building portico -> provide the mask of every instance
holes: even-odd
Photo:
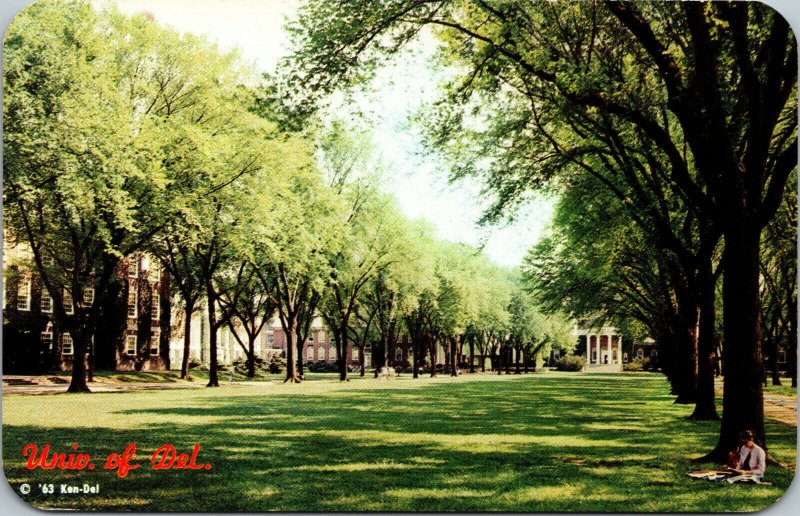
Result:
[[[582,328],[576,323],[572,334],[580,341],[585,341],[585,346],[586,372],[611,372],[622,371],[622,336],[618,334],[616,328],[609,326],[592,327]]]

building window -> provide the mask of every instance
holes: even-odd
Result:
[[[149,352],[151,356],[159,356],[160,331],[153,331],[150,342]]]
[[[17,303],[17,309],[20,310],[29,311],[31,303],[31,280],[28,278],[24,278],[26,279],[21,280],[18,286]]]
[[[154,259],[152,263],[151,264],[151,273],[155,281],[159,281],[161,276],[161,271],[162,267],[161,262],[159,259]]]
[[[49,294],[46,289],[42,289],[41,299],[40,303],[41,311],[47,313],[52,313],[53,309],[53,299]]]
[[[128,317],[136,318],[138,313],[137,305],[138,297],[135,287],[129,291],[127,313]]]
[[[66,288],[63,294],[63,303],[64,309],[67,314],[73,314],[74,310],[73,299],[71,294]]]
[[[90,287],[88,287],[84,289],[83,298],[84,305],[89,306],[93,305],[95,293],[95,289]]]
[[[314,342],[314,332],[310,332],[308,336],[308,341],[310,342]]]
[[[67,331],[62,336],[62,355],[73,355],[73,340],[71,336]]]
[[[127,335],[126,338],[125,351],[125,355],[130,356],[136,356],[137,340],[137,335]]]
[[[128,276],[131,278],[137,278],[139,271],[139,266],[138,257],[131,257],[128,263]]]
[[[51,350],[53,346],[53,336],[52,332],[41,332],[40,340],[42,344],[46,349]]]
[[[160,295],[157,293],[153,293],[151,297],[151,315],[152,319],[156,320],[160,320]]]
[[[273,343],[274,339],[274,335],[272,334],[268,334],[267,337],[268,344],[271,346]]]

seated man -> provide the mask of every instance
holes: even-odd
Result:
[[[740,439],[741,445],[737,451],[738,457],[738,461],[735,467],[731,468],[736,474],[755,477],[759,480],[763,477],[766,466],[766,452],[759,446],[755,442],[755,436],[753,431],[746,430],[740,433]]]

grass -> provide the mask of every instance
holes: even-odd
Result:
[[[132,383],[183,383],[188,381],[180,379],[180,371],[170,370],[172,371],[142,371],[138,372],[102,371],[95,371],[94,376],[96,381],[102,381]],[[285,375],[274,375],[267,372],[257,371],[255,378],[248,378],[244,373],[234,372],[233,382],[252,381],[279,380]],[[209,371],[198,368],[190,369],[191,382],[204,383],[208,381]],[[220,383],[229,381],[229,373],[227,368],[221,368],[218,373]],[[71,375],[67,372],[50,375],[60,377],[68,381]]]
[[[581,511],[614,512],[675,511],[718,512],[763,509],[779,498],[791,483],[794,471],[771,465],[766,473],[773,486],[735,485],[690,480],[684,473],[702,466],[688,462],[714,445],[719,423],[688,421],[691,407],[674,405],[665,381],[658,375],[643,373],[608,374],[548,373],[517,376],[478,375],[435,379],[361,380],[343,384],[328,379],[300,384],[225,385],[218,389],[187,389],[80,395],[3,395],[3,452],[6,475],[16,492],[23,481],[34,487],[26,499],[40,507],[112,510],[183,511],[345,510],[356,511]],[[25,443],[50,444],[58,451],[69,451],[72,443],[91,453],[98,466],[94,471],[27,471],[21,453]],[[202,444],[199,461],[213,464],[212,470],[153,471],[148,458],[155,448],[167,442],[188,452],[196,442]],[[770,420],[767,426],[771,455],[781,462],[794,464],[796,456],[795,428]],[[138,445],[135,461],[143,465],[122,479],[101,467],[107,454],[122,451],[129,442]],[[38,495],[37,483],[100,483],[100,495]]]
[[[209,371],[201,368],[192,368],[190,372],[191,381],[180,379],[180,372],[175,370],[165,371],[142,371],[136,372],[114,371],[98,371],[94,373],[95,381],[100,382],[135,383],[185,383],[189,381],[199,384],[208,383]],[[274,374],[261,370],[257,370],[255,376],[251,378],[240,372],[236,371],[233,376],[233,382],[243,382],[264,381],[281,382],[285,379],[286,373]],[[338,373],[313,373],[305,372],[306,381],[331,380],[338,379]],[[229,372],[227,368],[221,368],[218,372],[218,379],[220,384],[229,383]],[[372,372],[370,369],[364,378],[359,377],[357,372],[348,373],[352,380],[372,378]],[[45,375],[49,377],[58,377],[70,381],[71,375],[67,372]]]
[[[797,387],[791,387],[791,378],[787,377],[781,378],[782,385],[776,386],[771,384],[771,379],[767,378],[767,384],[764,389],[765,393],[792,397],[797,398]]]

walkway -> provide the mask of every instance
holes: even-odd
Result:
[[[775,394],[764,393],[764,415],[793,426],[797,426],[797,399],[793,397]],[[722,381],[716,379],[715,386],[718,393],[722,394]]]

